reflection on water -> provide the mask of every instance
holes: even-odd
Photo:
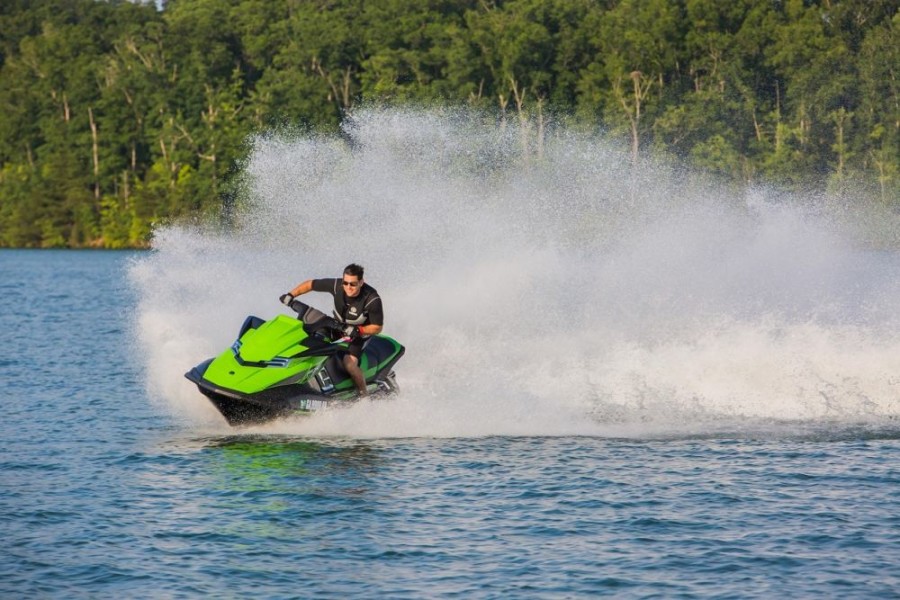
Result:
[[[197,552],[198,546],[213,543],[221,546],[217,551],[239,553],[245,569],[260,561],[260,555],[250,561],[247,553],[261,553],[255,546],[259,540],[268,540],[264,554],[281,556],[297,544],[343,535],[356,515],[386,501],[377,481],[383,466],[382,451],[374,445],[342,440],[325,441],[258,435],[171,440],[145,455],[146,468],[140,477],[140,486],[148,493],[135,502],[142,511],[153,505],[159,513],[155,490],[165,489],[173,502],[155,524],[153,546],[170,554],[189,556]]]
[[[326,476],[330,486],[336,481],[348,484],[339,486],[334,491],[339,494],[357,495],[366,493],[365,483],[378,468],[378,452],[366,443],[354,442],[344,445],[331,442],[267,436],[229,436],[206,440],[203,454],[210,457],[211,464],[230,490],[254,492],[267,491],[289,491],[296,493],[306,490],[310,493],[321,493],[326,490],[320,487],[321,479]]]
[[[227,497],[241,500],[248,496],[255,502],[283,494],[295,498],[319,501],[334,498],[365,497],[370,491],[369,481],[379,468],[378,452],[366,443],[340,443],[267,436],[229,436],[202,440],[204,445],[198,456],[206,466],[216,488]],[[279,509],[280,501],[273,503],[273,509]]]

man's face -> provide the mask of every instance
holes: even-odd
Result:
[[[342,282],[343,290],[348,297],[356,297],[360,292],[363,281],[359,278],[352,275],[344,274]]]

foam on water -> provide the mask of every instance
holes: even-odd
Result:
[[[346,123],[350,139],[273,135],[256,139],[245,173],[253,201],[227,233],[173,225],[156,231],[153,252],[135,264],[130,273],[139,297],[137,338],[145,358],[149,392],[163,407],[196,424],[222,424],[215,410],[182,373],[230,344],[247,313],[267,318],[284,311],[277,297],[305,278],[338,276],[345,263],[360,262],[386,302],[386,332],[406,345],[407,353],[397,368],[403,397],[268,426],[265,431],[348,436],[625,435],[763,421],[879,422],[900,416],[900,258],[895,251],[873,249],[860,234],[859,224],[883,218],[844,203],[698,183],[691,174],[657,165],[632,166],[629,157],[606,142],[557,128],[538,146],[531,131],[467,112],[368,110]],[[330,296],[313,293],[304,300],[330,311]]]

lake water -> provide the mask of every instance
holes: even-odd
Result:
[[[188,418],[154,395],[134,324],[139,299],[129,275],[152,255],[114,252],[0,251],[0,328],[7,336],[0,353],[0,385],[4,404],[0,461],[0,596],[7,598],[232,597],[510,598],[639,597],[888,597],[900,595],[900,428],[891,417],[786,421],[735,418],[688,433],[675,425],[645,429],[625,424],[588,435],[490,435],[471,418],[473,434],[419,435],[415,423],[402,422],[391,435],[365,436],[352,418],[328,424],[325,435],[302,423],[271,430],[234,431],[212,418]],[[333,431],[344,423],[351,435]]]
[[[353,147],[336,138],[268,135],[255,140],[242,173],[243,205],[229,214],[228,226],[170,225],[156,228],[152,252],[0,251],[0,391],[3,403],[0,440],[0,597],[5,598],[692,598],[882,598],[900,595],[900,214],[862,196],[808,195],[716,184],[680,169],[633,160],[613,143],[551,125],[538,145],[532,129],[470,112],[356,110],[346,126]],[[396,399],[243,430],[231,429],[183,374],[229,346],[248,313],[264,318],[289,312],[277,298],[305,278],[334,277],[350,262],[361,262],[385,302],[385,331],[408,348],[395,370],[403,393]],[[310,293],[309,304],[329,312],[330,297]]]

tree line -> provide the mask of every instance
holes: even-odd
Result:
[[[635,157],[668,153],[697,167],[738,181],[764,181],[789,186],[862,189],[879,203],[900,203],[900,14],[896,0],[428,0],[170,0],[162,4],[116,0],[5,0],[0,6],[0,247],[124,247],[145,245],[155,221],[219,212],[235,197],[233,182],[250,134],[286,126],[336,132],[342,116],[365,102],[474,107],[536,124],[554,117],[572,127],[622,138]]]

